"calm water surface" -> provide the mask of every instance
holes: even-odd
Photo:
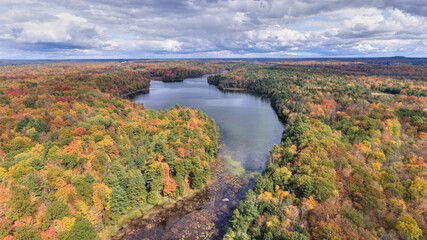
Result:
[[[147,219],[135,219],[121,231],[121,235],[113,239],[221,239],[225,233],[226,228],[233,211],[244,196],[245,192],[253,185],[253,178],[243,182],[241,179],[262,171],[272,145],[280,143],[281,134],[284,128],[268,101],[256,96],[245,93],[231,92],[223,92],[216,87],[207,83],[207,75],[199,78],[186,79],[182,82],[168,83],[157,81],[152,81],[149,93],[139,95],[133,98],[134,102],[143,103],[148,109],[166,109],[176,104],[200,109],[215,120],[220,129],[220,143],[219,158],[224,160],[226,166],[214,167],[214,182],[190,199],[178,201],[172,208],[160,208],[160,213]]]
[[[200,109],[215,120],[220,129],[220,139],[222,146],[219,155],[231,155],[232,159],[242,164],[243,168],[247,171],[254,171],[258,172],[262,171],[271,145],[280,143],[283,126],[271,106],[269,102],[259,97],[245,93],[237,92],[223,92],[216,87],[207,83],[206,75],[205,77],[187,79],[182,82],[166,83],[158,81],[152,81],[149,93],[136,96],[133,100],[134,102],[143,103],[146,108],[154,109],[163,108],[168,108],[178,103],[179,105],[192,107]]]

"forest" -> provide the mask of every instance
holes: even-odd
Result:
[[[108,239],[122,217],[134,209],[176,200],[194,189],[200,189],[206,184],[210,174],[209,164],[216,155],[218,148],[218,130],[215,122],[199,110],[176,105],[165,110],[151,110],[123,98],[137,92],[148,90],[152,76],[163,76],[164,80],[181,79],[188,76],[197,76],[224,70],[226,66],[214,62],[189,65],[184,62],[119,64],[112,63],[66,63],[34,64],[0,67],[0,166],[0,239]]]
[[[426,66],[406,64],[400,65],[390,65],[329,61],[277,61],[266,65],[248,64],[240,66],[226,73],[208,77],[208,82],[226,90],[238,88],[268,97],[277,113],[286,123],[281,143],[273,146],[265,170],[255,181],[254,189],[248,192],[234,212],[224,239],[371,239],[427,239],[427,206],[426,159],[427,101]]]
[[[126,99],[140,92],[149,91],[151,79],[172,82],[211,73],[207,81],[223,90],[237,90],[266,97],[285,126],[280,144],[272,146],[263,172],[255,180],[253,189],[248,191],[233,213],[224,239],[281,239],[285,240],[324,239],[427,239],[427,141],[427,68],[424,62],[403,62],[379,60],[327,61],[309,60],[293,61],[273,59],[268,61],[171,60],[85,63],[73,62],[0,66],[0,239],[109,239],[118,229],[118,225],[136,209],[146,209],[159,204],[172,202],[204,187],[208,182],[218,150],[219,130],[216,123],[200,110],[176,105],[166,109],[152,110]]]

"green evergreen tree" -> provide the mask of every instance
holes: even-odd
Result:
[[[33,172],[34,173],[30,173],[27,177],[27,179],[25,183],[25,186],[28,187],[30,192],[34,192],[37,196],[40,196],[42,194],[42,190],[43,188],[46,184],[46,180],[42,178],[42,176],[38,174]]]
[[[127,210],[129,203],[126,193],[120,185],[117,185],[112,187],[111,200],[110,199],[111,210],[115,213],[120,214],[120,215],[125,213]]]
[[[97,233],[94,228],[91,222],[88,221],[88,220],[81,216],[79,216],[76,220],[75,224],[72,227],[68,235],[68,240],[92,240],[99,239]]]
[[[133,208],[146,202],[147,194],[144,177],[141,172],[142,171],[136,170],[132,170],[127,173],[128,180],[128,184],[126,190],[129,201],[129,206]]]
[[[34,169],[38,171],[42,169],[44,169],[45,164],[46,164],[41,158],[35,157],[34,157],[30,163],[30,164]]]
[[[183,178],[181,174],[179,173],[177,173],[175,177],[175,181],[177,185],[176,190],[178,196],[182,196],[184,193],[184,189]]]
[[[193,175],[191,179],[191,187],[194,189],[201,189],[203,186],[204,178],[204,176],[205,178],[203,169],[196,169],[193,173]]]
[[[30,119],[26,116],[23,118],[17,123],[15,131],[17,132],[21,132],[23,129],[24,128],[27,126],[30,121]]]
[[[165,152],[164,159],[167,164],[168,164],[171,171],[173,174],[175,171],[175,159],[174,155],[175,155],[173,151],[169,149]]]
[[[126,172],[124,167],[120,162],[116,160],[115,162],[114,160],[109,170],[109,173],[114,174],[117,178],[119,184],[122,188],[126,188],[127,184]]]

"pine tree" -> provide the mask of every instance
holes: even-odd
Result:
[[[68,235],[68,240],[92,240],[99,239],[95,230],[91,222],[88,221],[88,220],[81,216],[79,216],[76,220],[75,224],[72,227]]]
[[[120,214],[120,215],[125,213],[127,210],[129,203],[126,193],[120,185],[117,185],[112,187],[111,200],[110,199],[111,210],[115,213]]]
[[[126,188],[127,184],[126,172],[124,167],[120,162],[116,160],[115,162],[114,160],[109,170],[109,173],[111,173],[115,175],[117,177],[119,185],[123,188]]]
[[[133,170],[128,172],[127,177],[128,175],[128,184],[126,190],[129,201],[129,206],[133,208],[146,202],[147,194],[144,177],[140,171],[138,170]]]
[[[203,187],[204,177],[203,169],[196,169],[193,173],[193,175],[191,179],[191,187],[194,189],[201,189]]]
[[[179,173],[177,173],[175,177],[175,181],[177,185],[176,190],[178,196],[182,196],[184,193],[184,188],[185,190],[183,183],[183,178],[181,174]]]

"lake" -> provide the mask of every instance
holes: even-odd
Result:
[[[200,109],[215,120],[220,129],[220,149],[218,155],[219,159],[223,159],[224,166],[215,166],[214,183],[204,189],[189,200],[178,201],[173,208],[157,209],[161,212],[152,218],[154,219],[134,220],[122,231],[121,239],[193,239],[197,237],[204,239],[221,239],[225,232],[230,217],[247,190],[252,187],[254,176],[263,170],[272,144],[279,144],[284,128],[268,101],[258,96],[241,92],[223,92],[216,87],[207,83],[207,75],[199,78],[186,79],[182,82],[171,82],[151,81],[150,92],[135,96],[132,101],[139,103],[143,103],[145,107],[151,109],[168,108],[176,104]]]
[[[187,79],[182,82],[173,82],[166,83],[159,81],[152,81],[149,93],[136,96],[133,100],[134,102],[143,103],[145,107],[151,109],[168,108],[176,104],[200,109],[215,120],[220,129],[220,142],[222,146],[220,156],[223,154],[231,155],[233,160],[238,161],[246,171],[257,172],[262,171],[271,146],[280,142],[283,126],[268,101],[260,97],[245,93],[239,92],[223,92],[216,87],[207,83],[207,76],[204,77]]]

